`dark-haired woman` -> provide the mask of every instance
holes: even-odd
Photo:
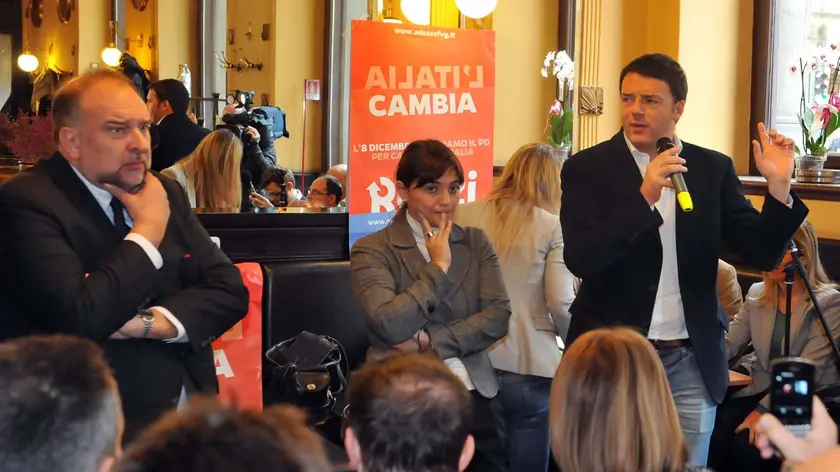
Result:
[[[397,189],[404,204],[388,227],[358,240],[351,250],[351,273],[355,293],[365,313],[371,344],[368,357],[375,359],[396,352],[432,351],[442,359],[472,393],[475,421],[471,433],[475,437],[476,451],[468,471],[506,471],[506,456],[501,434],[502,426],[494,398],[498,392],[498,383],[486,349],[506,335],[511,311],[495,251],[482,229],[464,228],[452,223],[464,179],[463,168],[453,152],[440,141],[425,140],[410,143],[404,151],[396,170]]]

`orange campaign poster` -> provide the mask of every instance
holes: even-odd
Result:
[[[243,408],[261,410],[263,405],[262,396],[262,320],[263,274],[260,264],[249,262],[237,264],[249,294],[249,304],[246,316],[212,344],[219,387],[219,397],[221,401]]]
[[[350,245],[363,236],[381,229],[389,222],[399,205],[394,178],[396,166],[404,149],[411,141],[419,139],[437,139],[447,144],[457,155],[463,167],[466,181],[462,191],[462,202],[482,199],[492,187],[495,72],[495,37],[492,31],[441,28],[356,20],[352,22],[349,135],[349,181]]]

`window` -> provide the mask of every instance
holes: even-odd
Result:
[[[803,135],[798,116],[800,112],[803,84],[805,105],[808,109],[815,103],[824,104],[828,102],[830,93],[840,93],[840,80],[835,72],[840,54],[840,0],[775,0],[772,7],[770,36],[770,56],[769,119],[770,125],[786,135],[794,138],[802,151]],[[840,157],[840,133],[835,133],[833,143],[827,142],[831,155]]]

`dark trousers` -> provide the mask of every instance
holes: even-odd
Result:
[[[471,393],[474,415],[474,423],[471,433],[475,441],[475,454],[466,471],[471,472],[507,472],[507,453],[504,438],[504,425],[501,414],[501,408],[497,400],[484,398],[474,390]]]
[[[749,443],[749,432],[744,430],[736,434],[735,430],[740,426],[749,414],[754,410],[764,394],[735,398],[729,397],[718,407],[710,447],[708,466],[717,472],[774,472],[780,470],[781,461],[777,459],[763,460],[755,446]]]
[[[552,379],[503,371],[497,371],[500,388],[498,398],[504,410],[505,433],[508,452],[508,472],[547,472],[549,462],[549,400]]]

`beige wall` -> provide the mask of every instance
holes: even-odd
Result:
[[[226,54],[228,62],[235,63],[243,57],[254,63],[263,62],[263,70],[245,69],[240,72],[230,68],[227,72],[227,82],[228,90],[253,90],[255,94],[255,101],[258,105],[261,101],[261,94],[273,94],[272,76],[274,64],[272,50],[273,43],[276,38],[270,37],[269,41],[262,41],[261,36],[262,24],[271,23],[271,35],[279,32],[285,38],[285,32],[277,29],[273,19],[272,12],[276,1],[227,0],[227,30],[234,29],[234,45],[229,44],[226,40]],[[250,40],[247,35],[250,23],[251,32]],[[320,2],[299,2],[303,3],[322,3]]]
[[[602,5],[599,18],[601,33],[595,46],[599,54],[587,55],[578,50],[578,60],[594,57],[598,62],[598,83],[580,85],[599,85],[604,87],[604,113],[597,122],[597,142],[607,139],[620,129],[621,121],[618,82],[622,67],[639,55],[652,52],[665,52],[681,62],[688,76],[689,90],[686,111],[676,131],[687,140],[720,151],[732,157],[739,172],[746,173],[748,168],[752,18],[752,2],[748,0],[712,0],[700,2],[693,0],[600,0]],[[587,28],[585,20],[579,17],[578,28]]]
[[[304,80],[309,79],[320,79],[323,83],[325,11],[323,1],[275,0],[271,16],[272,22],[272,34],[277,36],[273,51],[274,63],[271,69],[273,89],[272,102],[287,112],[287,125],[291,138],[276,140],[277,164],[299,172],[304,144],[303,137],[303,108]],[[307,105],[307,115],[305,155],[307,172],[321,170],[322,102],[309,101]]]
[[[501,0],[493,14],[492,28],[496,35],[496,70],[494,163],[502,166],[517,148],[526,143],[546,141],[545,129],[547,114],[555,96],[556,81],[540,77],[540,69],[546,53],[557,48],[559,6],[557,0],[531,0],[523,1]]]
[[[836,202],[816,200],[803,200],[809,209],[808,218],[814,226],[818,236],[822,238],[836,239],[840,239],[840,224],[837,217],[840,212],[840,202]],[[747,196],[756,208],[760,209],[764,201],[764,196]]]
[[[733,158],[737,171],[742,174],[748,173],[750,145],[750,128],[749,130],[752,51],[752,23],[753,11],[752,2],[747,0],[723,0],[709,1],[683,0],[680,21],[679,59],[689,79],[689,91],[685,112],[677,130],[686,140],[721,152]]]
[[[77,14],[79,19],[78,42],[78,56],[79,72],[83,73],[89,71],[91,63],[102,63],[101,56],[102,51],[109,43],[109,25],[111,6],[109,0],[87,0],[77,3]]]

